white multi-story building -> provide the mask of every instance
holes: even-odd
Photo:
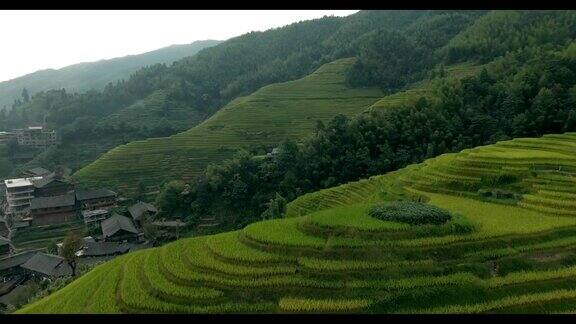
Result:
[[[56,132],[53,130],[47,130],[40,126],[31,126],[24,129],[13,130],[15,131],[18,145],[39,148],[55,145],[57,142]]]
[[[7,213],[13,215],[17,216],[25,214],[29,212],[35,189],[33,181],[42,179],[42,177],[35,177],[31,178],[24,178],[3,180],[6,187]]]

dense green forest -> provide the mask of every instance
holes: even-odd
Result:
[[[102,91],[91,91],[79,94],[63,90],[53,90],[39,93],[17,102],[10,112],[0,111],[0,129],[32,123],[45,122],[62,133],[63,145],[51,150],[32,162],[48,166],[64,161],[74,170],[97,158],[101,154],[118,145],[138,139],[167,136],[189,128],[201,122],[236,97],[246,95],[267,84],[297,79],[310,73],[322,65],[339,58],[356,56],[359,50],[357,42],[381,44],[377,38],[370,37],[375,31],[388,30],[400,33],[404,30],[419,39],[427,39],[428,48],[438,47],[447,42],[450,37],[427,34],[436,32],[426,27],[428,23],[453,34],[464,28],[483,13],[474,11],[455,12],[423,10],[419,11],[363,11],[348,17],[327,17],[298,23],[264,32],[254,32],[234,38],[216,46],[202,50],[198,54],[178,61],[171,65],[159,64],[140,69],[128,78],[106,86]],[[383,84],[383,87],[393,89],[394,86]],[[457,20],[457,26],[447,27]],[[384,69],[381,74],[388,74]]]
[[[170,199],[170,192],[182,191],[183,183],[173,182],[168,184],[159,198],[159,204],[172,206],[170,210],[174,216],[193,209],[192,220],[207,213],[219,213],[239,228],[250,222],[278,213],[270,212],[285,200],[290,201],[304,193],[391,171],[445,153],[516,137],[571,131],[576,130],[576,45],[569,41],[575,37],[576,16],[571,11],[558,14],[538,13],[509,13],[514,16],[527,14],[521,21],[529,26],[529,31],[519,28],[503,30],[495,27],[481,36],[470,38],[473,42],[450,42],[446,48],[480,48],[484,41],[498,37],[502,40],[519,39],[524,41],[506,49],[504,56],[469,50],[468,59],[490,62],[478,75],[461,79],[445,78],[434,84],[433,100],[422,98],[414,103],[385,110],[362,114],[352,120],[340,115],[326,125],[319,123],[313,136],[301,145],[288,141],[281,143],[278,156],[263,159],[250,152],[241,152],[233,159],[209,167],[202,177],[190,184],[191,189],[185,199]],[[562,27],[557,33],[565,36],[552,39],[543,38],[539,41],[522,35],[547,33],[549,26]],[[485,16],[463,34],[466,35],[481,30],[488,20],[501,19],[502,12]],[[443,48],[438,53],[451,53]]]

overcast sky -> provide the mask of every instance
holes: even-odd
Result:
[[[0,82],[43,69],[52,68],[56,69],[73,64],[142,53],[175,44],[184,44],[199,40],[212,39],[223,40],[252,31],[261,31],[286,25],[294,22],[316,18],[326,15],[344,16],[357,12],[353,10],[298,10],[270,11],[266,10],[228,11],[188,10],[172,11],[21,11],[0,10]]]

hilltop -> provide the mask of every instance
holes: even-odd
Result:
[[[481,313],[536,312],[572,312],[576,310],[573,276],[576,272],[575,254],[570,248],[576,228],[572,199],[575,193],[573,176],[576,171],[576,132],[535,138],[522,138],[439,156],[394,172],[302,196],[289,205],[287,218],[256,222],[239,231],[179,240],[165,246],[131,253],[99,266],[61,290],[24,308],[21,313],[88,313],[277,312]],[[407,202],[403,210],[408,215],[431,204],[449,213],[450,219],[441,224],[411,225],[403,222],[378,219],[373,206],[398,200]]]
[[[222,42],[215,40],[204,40],[186,44],[169,46],[145,53],[92,62],[80,63],[57,69],[49,69],[39,71],[6,81],[0,82],[0,108],[5,107],[10,108],[15,99],[22,99],[21,94],[25,87],[31,96],[38,92],[63,88],[71,92],[84,92],[90,90],[102,90],[108,83],[117,81],[128,77],[142,67],[155,64],[170,64],[185,57],[193,55],[205,48],[217,45]]]

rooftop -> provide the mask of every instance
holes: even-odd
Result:
[[[140,220],[142,219],[142,215],[146,212],[157,213],[158,211],[157,209],[154,205],[140,201],[139,202],[129,207],[128,210],[130,214],[134,220]]]
[[[37,188],[42,188],[50,184],[55,183],[64,183],[66,184],[67,182],[61,179],[56,178],[54,174],[52,172],[52,174],[44,176],[43,178],[36,180],[33,181],[34,186]]]
[[[31,199],[31,210],[46,208],[50,208],[61,207],[71,206],[75,205],[75,195],[72,193],[63,195],[50,197],[39,197]]]
[[[116,214],[108,219],[102,221],[101,225],[103,236],[104,238],[112,236],[120,230],[122,230],[136,234],[138,234],[138,231],[130,219],[130,218]]]
[[[104,209],[98,209],[94,210],[90,210],[82,211],[81,214],[82,214],[84,218],[88,218],[101,215],[105,215],[109,213],[109,211]]]
[[[37,253],[37,251],[27,251],[20,253],[16,254],[0,259],[0,271],[15,267],[21,265],[25,263]]]
[[[102,188],[100,189],[86,190],[80,189],[76,191],[76,196],[79,201],[85,200],[103,198],[114,197],[118,194],[108,189]]]
[[[33,185],[33,181],[42,179],[42,177],[32,177],[30,178],[24,178],[10,179],[4,180],[4,182],[7,188],[13,188],[20,187],[31,186]]]
[[[43,176],[47,175],[51,173],[51,171],[41,167],[35,167],[37,168],[32,168],[24,171],[31,174],[32,174],[36,176]]]
[[[71,274],[71,269],[67,262],[66,263],[64,258],[54,255],[42,253],[38,253],[35,255],[22,265],[22,268],[26,269],[46,275],[58,277]]]

